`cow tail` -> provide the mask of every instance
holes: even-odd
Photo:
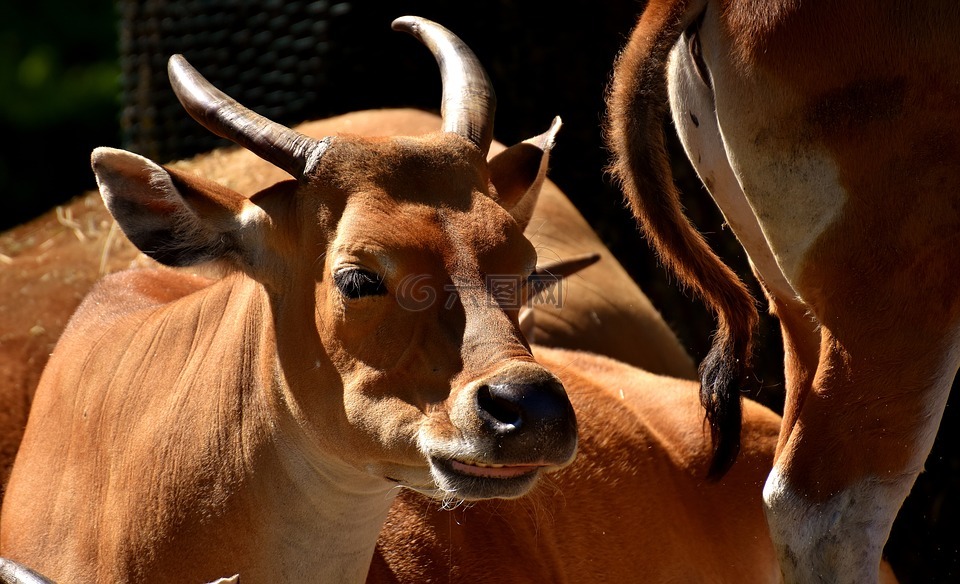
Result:
[[[711,478],[720,479],[739,456],[742,417],[741,390],[746,390],[753,377],[751,370],[752,339],[759,319],[755,301],[743,282],[712,250],[683,212],[666,151],[663,124],[668,111],[666,68],[671,49],[700,10],[685,0],[667,1],[652,0],[634,30],[626,47],[617,60],[607,98],[606,140],[613,159],[609,170],[623,190],[644,235],[666,268],[674,273],[681,284],[695,292],[715,314],[717,326],[709,353],[700,365],[700,400],[705,409],[713,443],[713,458],[709,472]]]

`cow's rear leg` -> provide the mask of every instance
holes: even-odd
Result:
[[[909,492],[931,448],[956,369],[956,355],[949,341],[932,342],[922,357],[904,362],[903,355],[917,355],[917,347],[899,347],[902,336],[843,342],[827,330],[822,330],[821,356],[813,384],[800,409],[763,491],[767,517],[787,583],[828,582],[832,584],[878,582],[882,551],[899,508]]]

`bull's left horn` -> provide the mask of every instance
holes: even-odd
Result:
[[[486,72],[473,52],[464,42],[447,29],[432,21],[414,16],[404,16],[393,21],[392,29],[409,33],[428,47],[440,67],[443,90],[441,109],[444,131],[455,133],[473,142],[486,156],[493,138],[493,121],[496,104],[496,98],[492,84]]]
[[[168,63],[168,74],[175,94],[188,113],[207,129],[242,146],[300,180],[310,174],[328,145],[327,141],[313,139],[273,121],[245,107],[216,88],[193,68],[181,54],[171,56]]]

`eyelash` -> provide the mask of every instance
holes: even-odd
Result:
[[[338,271],[333,276],[335,284],[342,295],[349,299],[357,299],[368,296],[378,296],[385,295],[387,291],[382,276],[378,274],[365,270],[357,268],[351,268]]]

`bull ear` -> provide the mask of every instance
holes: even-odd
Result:
[[[544,133],[508,148],[498,154],[489,161],[491,180],[496,191],[496,199],[504,208],[508,210],[520,226],[525,228],[531,217],[547,171],[550,152],[554,145],[555,137],[561,126],[561,119],[556,116],[548,130]]]
[[[249,256],[251,242],[248,234],[262,212],[239,193],[200,177],[163,167],[143,157],[126,151],[109,148],[98,148],[93,151],[91,162],[104,203],[125,234],[138,249],[158,262],[171,266],[186,266],[212,260],[229,259],[236,261]]]

